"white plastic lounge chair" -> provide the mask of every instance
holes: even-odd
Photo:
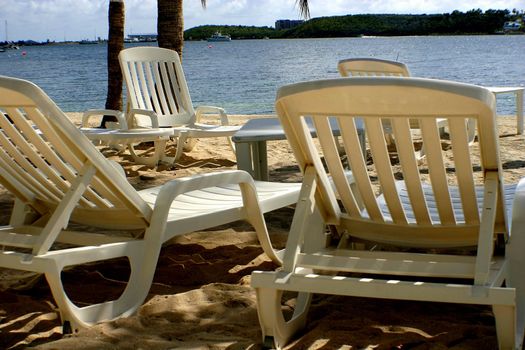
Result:
[[[352,58],[338,61],[338,70],[341,76],[345,77],[390,76],[408,77],[410,74],[408,67],[404,64],[400,62],[380,59],[372,58]]]
[[[154,166],[159,162],[174,163],[182,154],[184,150],[192,150],[196,138],[217,137],[225,137],[233,152],[235,152],[231,137],[241,127],[229,125],[228,117],[223,108],[211,106],[200,106],[194,109],[178,54],[175,51],[156,47],[136,47],[121,51],[119,58],[127,90],[127,111],[125,117],[117,111],[99,110],[89,110],[84,115],[81,129],[92,141],[101,141],[111,145],[126,145],[136,163]],[[118,120],[110,130],[89,127],[89,120],[97,115],[115,115]],[[155,150],[153,156],[145,156],[136,151],[135,145],[149,141],[155,141]],[[168,157],[165,152],[167,137],[177,138],[177,149],[174,157]],[[221,125],[203,123],[206,114],[219,114]]]
[[[282,269],[274,272],[253,272],[251,283],[256,290],[259,316],[264,342],[282,348],[304,324],[312,293],[332,294],[363,297],[491,305],[495,317],[499,349],[522,349],[525,323],[525,228],[525,179],[517,185],[504,186],[499,155],[494,96],[486,89],[472,85],[418,78],[358,78],[299,83],[281,88],[277,93],[276,110],[304,175],[304,180],[284,253]],[[356,117],[363,118],[367,129],[372,156],[382,194],[377,197],[361,152],[350,152],[360,145],[354,123]],[[356,200],[344,176],[342,163],[327,120],[335,115],[341,129],[347,160],[350,164],[362,206]],[[409,124],[410,117],[420,121],[423,139],[427,147],[427,167],[421,172],[415,157]],[[390,118],[400,160],[400,170],[394,174],[385,145],[382,118]],[[453,153],[453,164],[445,163],[439,139],[437,118],[447,118]],[[465,118],[476,118],[481,154],[473,154],[468,142]],[[283,291],[299,292],[293,316],[286,320],[281,311],[281,298]],[[314,119],[320,145],[316,147],[304,121],[305,115]],[[445,253],[440,248],[473,247],[476,255]],[[474,181],[473,164],[481,164],[483,178]],[[437,250],[431,254],[410,252],[411,247]],[[325,242],[336,241],[335,231],[340,235],[338,246],[330,246]],[[332,239],[327,239],[326,227],[331,226]],[[327,173],[333,178],[334,186],[330,185]],[[393,245],[406,249],[392,249]],[[375,250],[366,250],[376,244]]]
[[[407,77],[411,76],[410,72],[407,66],[403,63],[395,61],[372,58],[352,58],[338,61],[338,71],[342,77]],[[475,120],[470,118],[467,122],[469,123],[469,141],[470,143],[474,142],[475,136]],[[391,136],[391,127],[389,122],[385,120],[384,126],[387,131],[387,135],[386,139],[389,144],[393,143]],[[440,130],[440,134],[444,136],[444,130],[446,126],[446,120],[441,118],[438,122]],[[416,156],[420,159],[424,158],[425,152],[423,146]],[[418,123],[414,121],[411,121],[411,128],[415,129],[419,129]]]
[[[45,274],[64,323],[74,330],[97,322],[131,314],[140,306],[147,294],[151,284],[162,243],[178,235],[245,219],[253,225],[265,251],[276,263],[281,260],[271,246],[262,213],[295,203],[299,192],[299,184],[256,182],[244,171],[228,171],[177,179],[158,187],[137,191],[129,184],[122,169],[116,163],[106,159],[39,87],[27,81],[0,76],[0,184],[13,194],[15,202],[9,225],[0,228],[0,267],[32,271]],[[74,305],[64,291],[60,271],[69,266],[110,259],[117,257],[128,257],[132,272],[125,290],[118,299],[85,307]],[[73,231],[67,226],[72,222],[106,230],[137,230],[142,233],[138,238],[93,233]]]
[[[174,128],[179,133],[175,158],[170,161],[178,159],[182,153],[184,147],[188,147],[188,141],[191,145],[191,139],[210,137],[225,137],[234,152],[234,147],[230,137],[239,130],[241,126],[231,126],[226,113],[222,108],[210,106],[201,106],[194,109],[178,54],[172,50],[155,47],[136,47],[121,51],[119,58],[127,90],[129,108],[127,118],[129,126],[134,127]],[[221,125],[212,125],[203,123],[206,115],[212,113],[220,115]]]

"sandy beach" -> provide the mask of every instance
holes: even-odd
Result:
[[[72,335],[63,335],[56,307],[46,282],[42,276],[0,269],[0,349],[23,349],[27,347],[44,350],[167,349],[205,349],[222,350],[261,349],[261,336],[257,315],[254,290],[250,286],[250,273],[255,270],[272,270],[277,268],[262,252],[251,226],[242,222],[193,233],[176,239],[163,248],[148,298],[134,316],[101,323]],[[310,312],[307,327],[286,349],[493,349],[497,348],[496,333],[491,308],[482,306],[385,300],[316,295]],[[118,154],[109,149],[101,149],[106,156],[119,162],[124,168],[131,184],[138,189],[155,186],[177,177],[236,168],[235,158],[224,139],[200,139],[192,152],[186,154],[173,166],[160,165],[156,170],[134,164],[128,153]],[[118,260],[69,269],[64,274],[67,290],[74,301],[81,305],[119,294],[125,284],[128,273],[126,262]],[[525,174],[524,136],[516,134],[516,118],[499,117],[500,144],[505,183],[515,182]],[[302,178],[286,141],[268,142],[268,157],[271,181],[298,182]],[[277,246],[283,247],[293,214],[291,206],[265,215],[269,231]],[[0,186],[0,220],[7,225],[12,205],[12,197]],[[243,124],[247,116],[232,116],[232,124]],[[71,120],[78,122],[80,114],[70,114]],[[175,152],[175,147],[170,147],[169,152]]]

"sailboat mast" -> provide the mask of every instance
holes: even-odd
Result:
[[[7,20],[5,20],[5,41],[8,42],[8,27]]]

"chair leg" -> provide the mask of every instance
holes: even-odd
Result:
[[[184,152],[188,152],[192,151],[197,143],[198,138],[191,137],[193,138],[187,138],[183,143],[183,150]]]
[[[470,117],[467,121],[467,127],[468,139],[469,145],[472,145],[474,143],[476,135],[476,120],[471,118]]]
[[[521,350],[524,344],[525,330],[525,276],[523,273],[523,266],[525,266],[525,255],[522,253],[525,246],[525,233],[522,228],[521,221],[513,217],[513,221],[512,231],[506,249],[506,255],[508,262],[508,274],[506,280],[507,287],[515,288],[516,292],[516,304],[513,316],[507,316],[507,318],[513,317],[515,323],[513,328],[514,332],[514,347]],[[521,201],[513,208],[520,213],[521,205]],[[498,327],[498,342],[500,333]]]
[[[132,157],[133,157],[135,163],[145,165],[151,167],[156,167],[161,160],[167,162],[172,162],[172,158],[166,157],[165,154],[167,140],[158,140],[154,142],[154,153],[152,156],[146,157],[138,154],[135,150],[133,144],[128,144],[128,148]]]
[[[523,340],[525,332],[525,275],[523,271],[523,267],[525,263],[525,257],[523,254],[523,247],[525,247],[525,235],[518,229],[520,222],[514,222],[512,228],[512,232],[509,243],[506,247],[506,253],[508,260],[508,274],[505,283],[507,287],[516,288],[516,302],[515,306],[493,306],[494,314],[496,318],[496,326],[498,333],[498,341],[500,344],[500,349],[514,348],[521,349],[523,345]],[[501,327],[498,323],[502,322]],[[512,348],[510,345],[512,340]],[[512,332],[512,335],[507,333]]]
[[[175,158],[174,156],[174,161],[178,160],[181,157],[184,150],[184,146],[188,137],[186,134],[181,134],[177,139],[177,144]]]
[[[65,265],[61,260],[68,260],[68,265],[75,265],[75,262],[71,262],[69,257],[54,259],[54,263],[47,264],[48,266],[45,275],[54,298],[57,304],[63,324],[67,325],[69,324],[71,332],[76,332],[81,328],[87,327],[104,320],[110,320],[119,317],[131,316],[141,305],[147,296],[152,282],[158,256],[160,252],[160,243],[152,252],[151,247],[146,247],[142,244],[137,244],[132,247],[127,247],[125,255],[128,257],[131,269],[130,277],[125,289],[118,299],[84,307],[78,307],[71,301],[65,292],[61,277],[61,272]],[[120,252],[105,258],[107,259],[123,255]],[[149,251],[148,255],[148,259],[144,259],[145,251]],[[153,253],[157,250],[157,254]]]
[[[493,305],[492,307],[496,322],[496,326],[499,349],[502,350],[514,350],[519,348],[515,348],[516,336],[516,308],[513,306]]]
[[[275,347],[276,350],[282,349],[294,334],[305,326],[307,313],[311,302],[312,297],[312,293],[298,293],[295,309],[291,318],[287,321],[285,319],[281,309],[281,297],[284,291],[270,288],[256,288],[257,300],[257,307],[259,319],[261,325],[264,347]]]
[[[230,148],[234,154],[235,156],[236,152],[235,146],[234,144],[231,138],[232,137],[226,137],[228,143]]]

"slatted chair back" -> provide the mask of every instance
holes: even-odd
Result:
[[[494,217],[488,231],[507,233],[502,187],[502,178],[495,119],[495,99],[487,89],[471,85],[417,78],[358,78],[314,81],[285,86],[278,91],[276,109],[289,141],[302,170],[307,174],[313,172],[315,177],[317,206],[327,223],[346,229],[354,237],[390,244],[424,247],[471,246],[478,244],[481,216],[488,211],[484,206],[489,205]],[[427,156],[426,165],[419,165],[415,156],[412,136],[410,130],[410,118],[418,121]],[[362,118],[365,124],[375,172],[371,174],[371,167],[361,153],[355,119]],[[391,164],[382,127],[384,121],[390,122],[399,155],[399,165]],[[445,118],[448,124],[453,157],[450,164],[444,155],[438,128],[439,118]],[[477,164],[483,169],[480,181],[492,196],[493,202],[479,203],[475,187],[474,168]],[[478,155],[469,148],[467,118],[477,120],[480,151]],[[333,118],[338,122],[345,153],[341,154],[340,149],[333,139],[329,118]],[[357,191],[352,192],[344,172],[348,166],[352,169]],[[305,122],[305,118],[312,118],[319,142],[314,141]],[[378,187],[372,185],[371,176],[377,177]]]
[[[411,76],[408,67],[403,63],[394,61],[371,58],[353,58],[339,61],[338,64],[338,70],[341,76],[346,77],[353,76],[351,77],[368,76],[393,76],[406,77]]]
[[[70,220],[94,226],[112,228],[145,228],[151,217],[151,209],[141,198],[126,179],[124,174],[110,161],[106,159],[39,87],[27,81],[0,76],[0,183],[14,195],[17,202],[23,204],[30,209],[47,225],[42,234],[29,242],[19,244],[33,249],[34,254],[41,254],[48,250],[59,232]],[[2,237],[2,244],[17,246],[16,240],[11,237]]]
[[[160,127],[173,127],[190,124],[194,121],[195,113],[182,67],[178,54],[172,50],[154,47],[138,47],[122,50],[118,56],[126,85],[129,108],[153,111],[157,114]],[[149,117],[136,115],[131,125],[151,127],[151,121]]]

